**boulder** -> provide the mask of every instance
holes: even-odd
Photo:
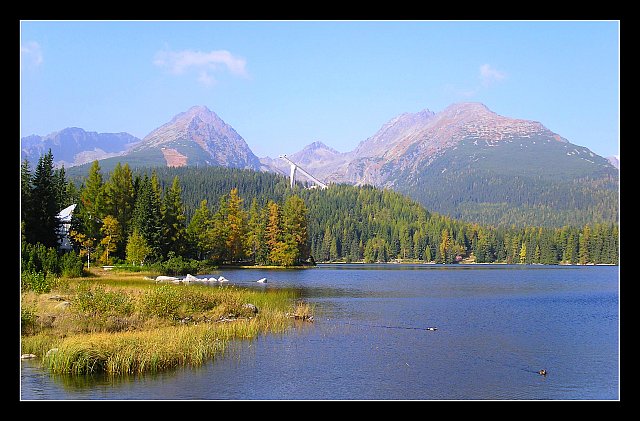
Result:
[[[67,309],[70,305],[71,303],[68,301],[63,301],[59,303],[53,308],[58,309],[64,310]]]
[[[246,303],[242,305],[242,308],[247,309],[255,315],[258,313],[258,307],[251,303]]]
[[[190,274],[187,274],[184,280],[185,283],[190,283],[200,281],[196,277]]]

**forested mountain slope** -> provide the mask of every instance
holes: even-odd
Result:
[[[305,189],[299,185],[291,191],[287,177],[269,173],[214,167],[198,168],[163,168],[155,169],[161,183],[168,187],[175,176],[179,176],[187,215],[191,215],[202,199],[214,204],[233,188],[238,188],[240,196],[245,199],[246,207],[254,197],[261,206],[271,199],[282,202],[284,197],[295,194],[304,199],[308,209],[308,230],[311,252],[316,261],[387,261],[398,259],[451,263],[469,258],[477,262],[538,263],[618,263],[618,225],[613,223],[602,223],[546,228],[536,226],[502,227],[467,222],[429,211],[414,200],[388,189],[380,189],[370,186],[332,185],[326,189]]]

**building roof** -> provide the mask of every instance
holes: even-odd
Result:
[[[70,223],[73,212],[77,204],[72,204],[58,213],[57,218],[63,223]]]

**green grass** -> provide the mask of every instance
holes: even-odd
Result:
[[[92,271],[93,277],[69,280],[59,284],[65,287],[45,293],[25,291],[21,298],[22,333],[21,352],[36,354],[51,373],[76,375],[96,373],[104,373],[115,376],[159,371],[186,365],[197,366],[223,352],[228,342],[233,339],[251,339],[261,334],[280,333],[292,327],[293,323],[288,314],[303,311],[309,315],[312,311],[311,307],[302,307],[293,290],[253,290],[230,286],[209,287],[201,285],[178,285],[156,284],[139,274],[102,272],[98,269]],[[65,309],[58,306],[63,300],[71,303]],[[258,308],[257,315],[252,308],[248,302]]]

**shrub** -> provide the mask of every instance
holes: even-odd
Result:
[[[84,283],[79,285],[77,293],[74,302],[74,307],[78,312],[96,315],[130,315],[134,309],[134,304],[132,300],[125,292],[119,291],[107,291],[101,286],[95,286],[93,289]]]
[[[21,274],[21,289],[23,292],[28,291],[33,291],[37,293],[47,293],[58,284],[58,279],[53,274],[49,273],[46,274],[41,271],[36,272],[30,271],[23,271]]]
[[[24,334],[32,333],[35,331],[36,327],[37,316],[35,308],[25,306],[21,306],[21,333]]]
[[[78,277],[82,276],[84,262],[76,252],[70,251],[59,254],[55,248],[48,248],[41,244],[22,243],[22,250],[21,260],[23,272],[41,272],[48,276],[49,274],[67,277]]]
[[[171,285],[162,285],[147,292],[140,300],[140,309],[143,314],[156,316],[164,318],[170,318],[174,319],[178,317],[178,313],[181,303],[181,298],[178,289]]]
[[[62,255],[59,260],[60,266],[60,271],[62,276],[71,278],[80,277],[83,275],[84,262],[76,252],[70,251]]]
[[[22,264],[22,271],[33,272],[43,272],[45,275],[50,273],[58,275],[60,274],[58,258],[58,254],[55,248],[48,248],[39,243],[35,244],[26,243],[22,242],[22,254],[21,258]]]
[[[185,259],[181,256],[176,256],[172,253],[170,253],[169,258],[165,261],[157,264],[157,270],[164,275],[172,276],[185,275],[189,273],[197,273],[199,269],[199,261],[191,259]]]
[[[220,304],[220,299],[208,290],[201,291],[199,288],[180,289],[180,300],[185,305],[185,309],[189,311],[200,312],[211,310]]]

